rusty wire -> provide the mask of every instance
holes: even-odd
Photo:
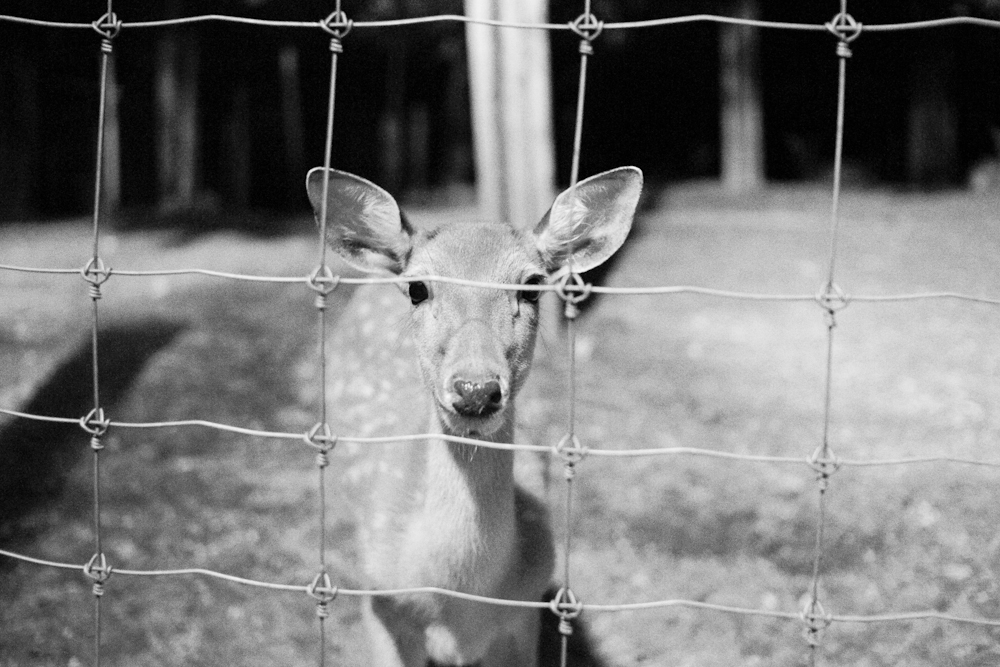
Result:
[[[832,623],[877,623],[934,620],[1000,627],[1000,620],[952,615],[931,610],[861,616],[827,613],[820,599],[827,499],[831,474],[841,467],[946,463],[1000,467],[1000,462],[941,456],[861,460],[837,458],[829,443],[836,313],[851,301],[879,303],[928,299],[951,299],[1000,306],[1000,298],[941,291],[891,295],[848,295],[835,284],[845,112],[846,62],[851,54],[849,45],[863,29],[847,12],[847,0],[840,0],[840,12],[827,24],[806,24],[753,20],[703,14],[631,22],[601,23],[590,13],[590,0],[584,0],[584,13],[570,24],[525,24],[446,15],[353,23],[342,13],[339,0],[333,13],[319,22],[272,21],[220,15],[207,15],[146,22],[122,22],[116,17],[108,0],[106,14],[93,23],[66,23],[0,15],[0,20],[49,28],[92,28],[102,36],[92,241],[93,255],[82,270],[0,265],[0,270],[52,274],[81,274],[90,285],[92,332],[93,411],[81,418],[36,415],[0,408],[0,413],[27,419],[78,424],[90,435],[93,458],[95,552],[86,565],[59,563],[0,549],[0,555],[27,563],[82,571],[94,581],[95,665],[101,662],[101,601],[105,582],[112,572],[127,576],[166,576],[201,575],[272,590],[304,592],[316,599],[320,631],[320,665],[325,664],[324,620],[328,614],[327,606],[338,595],[367,597],[423,593],[443,595],[498,605],[549,609],[560,617],[563,665],[572,621],[581,611],[611,612],[676,607],[803,621],[812,665],[817,663],[821,632]],[[342,277],[333,275],[326,263],[326,204],[332,148],[338,54],[342,52],[341,39],[353,28],[394,27],[444,21],[475,23],[504,28],[572,31],[580,35],[580,70],[570,188],[578,183],[588,57],[593,54],[592,41],[604,30],[662,27],[699,21],[788,30],[827,31],[838,37],[836,53],[839,59],[836,139],[829,236],[830,246],[827,281],[818,294],[757,294],[692,286],[596,287],[566,280],[557,285],[507,285],[432,276],[419,279],[511,290],[556,291],[566,304],[569,367],[568,380],[567,433],[555,447],[510,443],[491,443],[468,438],[444,437],[451,441],[509,450],[548,452],[564,463],[566,483],[563,586],[553,600],[546,602],[493,599],[442,589],[357,590],[335,587],[326,571],[326,529],[327,497],[325,475],[329,453],[337,442],[391,443],[424,440],[428,434],[367,438],[333,435],[327,425],[326,402],[325,297],[339,284],[399,283],[415,279]],[[108,90],[107,75],[113,40],[122,28],[153,28],[215,21],[284,28],[319,28],[330,34],[331,61],[324,166],[323,198],[319,219],[319,264],[310,276],[260,276],[199,269],[114,271],[104,266],[99,254],[104,131]],[[748,455],[695,448],[612,449],[583,447],[575,433],[575,304],[591,292],[621,295],[663,295],[686,294],[756,301],[817,302],[825,312],[827,331],[822,440],[807,458]],[[809,465],[816,473],[819,493],[817,524],[808,602],[800,613],[752,609],[685,600],[664,600],[618,604],[599,604],[578,602],[570,587],[572,484],[576,464],[585,456],[609,457],[674,456],[701,456],[752,463]],[[248,281],[307,284],[317,292],[320,420],[307,434],[249,429],[202,420],[149,423],[119,422],[105,418],[100,402],[98,342],[100,286],[113,275],[134,277],[190,274]],[[319,572],[309,585],[282,584],[252,580],[202,568],[145,571],[111,568],[102,553],[100,460],[101,438],[108,428],[161,428],[199,426],[259,437],[303,441],[317,450],[319,498]],[[867,33],[967,25],[1000,28],[1000,21],[970,17],[951,17],[937,20],[862,26]]]

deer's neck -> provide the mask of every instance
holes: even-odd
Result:
[[[514,482],[513,477],[513,452],[486,447],[452,442],[442,439],[434,439],[428,444],[426,477],[429,484],[428,493],[433,496],[437,490],[453,501],[461,502],[476,512],[480,521],[513,521]],[[514,433],[514,414],[512,407],[507,410],[507,418],[501,428],[487,437],[477,435],[477,439],[493,442],[512,442]],[[467,434],[451,432],[435,414],[432,418],[433,433],[448,436],[463,436]]]
[[[502,590],[504,576],[518,556],[518,533],[513,472],[513,452],[450,442],[437,436],[450,434],[434,416],[430,437],[422,444],[408,447],[405,454],[388,456],[378,478],[373,510],[364,538],[368,543],[367,570],[380,587],[437,586],[486,595],[495,595]],[[489,440],[509,443],[514,434],[513,415]]]
[[[497,594],[507,567],[517,556],[518,535],[513,474],[513,452],[453,443],[436,436],[451,435],[434,414],[431,429],[432,435],[421,445],[410,447],[405,456],[387,460],[386,474],[381,475],[369,538],[368,570],[380,586],[438,586],[487,595]],[[492,436],[491,440],[509,442],[513,433],[513,415],[508,422]]]

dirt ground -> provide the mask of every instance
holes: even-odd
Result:
[[[805,460],[822,440],[827,334],[823,311],[813,302],[774,302],[676,294],[597,297],[578,326],[577,430],[585,446],[627,449],[686,446],[731,453],[800,457],[803,464],[750,463],[680,454],[637,458],[586,458],[578,468],[571,524],[565,525],[561,466],[527,454],[517,465],[525,484],[548,500],[557,532],[572,531],[572,588],[585,604],[679,599],[796,614],[808,598],[818,517],[818,485]],[[100,303],[102,380],[110,418],[128,423],[199,418],[269,431],[303,432],[316,421],[316,407],[303,387],[316,385],[316,325],[308,288],[195,276],[143,278],[116,276],[107,283]],[[315,575],[318,561],[317,478],[313,452],[301,443],[186,427],[111,430],[102,453],[102,535],[110,562],[119,569],[206,568],[262,581],[304,585]],[[931,610],[967,617],[1000,619],[999,469],[940,462],[840,469],[828,483],[821,597],[828,613],[853,616]],[[950,299],[852,303],[836,316],[829,442],[837,456],[854,460],[940,455],[996,462],[1000,414],[998,306]],[[686,285],[759,294],[816,294],[827,277],[830,250],[828,192],[820,188],[773,188],[755,196],[727,197],[708,184],[690,184],[654,193],[606,284],[615,286]],[[316,665],[319,645],[314,602],[303,594],[264,590],[193,575],[145,578],[113,575],[103,599],[103,665]],[[850,296],[906,294],[940,290],[1000,298],[1000,200],[954,192],[934,194],[858,191],[844,194],[835,279]],[[78,418],[89,410],[89,298],[80,277],[0,272],[0,406]],[[94,552],[89,438],[75,425],[43,427],[6,417],[0,421],[0,446],[4,451],[0,548],[48,560],[84,564]],[[808,650],[801,622],[674,607],[656,610],[583,614],[607,665],[806,665]],[[81,573],[0,558],[0,665],[91,665],[93,624],[91,585]],[[302,234],[266,239],[225,232],[183,238],[171,233],[104,233],[105,261],[117,269],[196,267],[265,275],[306,276],[318,254],[305,217]],[[824,632],[817,654],[821,665],[992,665],[1000,661],[999,632],[983,625],[930,621],[834,624]],[[562,438],[566,422],[566,362],[562,330],[548,322],[531,381],[520,401],[521,441],[550,445]],[[0,229],[0,264],[80,267],[90,250],[85,221]],[[350,474],[359,452],[339,446],[331,463],[327,559],[340,586],[356,583],[352,509],[362,500]],[[334,603],[326,634],[328,664],[365,664],[358,600],[343,596]],[[460,217],[469,211],[418,209],[417,220]],[[348,289],[332,298],[333,320],[343,308]]]

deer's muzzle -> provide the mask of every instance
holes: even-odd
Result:
[[[466,417],[487,417],[499,411],[503,404],[503,392],[500,384],[497,380],[492,379],[482,383],[463,379],[456,379],[452,385],[455,395],[451,405],[457,413]]]

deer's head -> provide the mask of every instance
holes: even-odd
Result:
[[[530,288],[550,281],[567,270],[586,271],[606,261],[623,243],[629,231],[642,186],[642,173],[635,167],[623,167],[590,177],[558,196],[552,206],[531,232],[521,232],[508,225],[496,223],[453,223],[428,231],[417,230],[405,220],[392,196],[366,179],[330,169],[327,196],[327,240],[331,248],[357,269],[414,279],[401,284],[402,296],[412,303],[412,330],[422,372],[445,432],[487,438],[511,420],[513,399],[526,378],[532,359],[538,322],[539,292]],[[307,192],[318,219],[321,214],[324,170],[316,167],[307,176]],[[427,275],[483,282],[524,285],[527,289],[501,290],[420,279]]]

